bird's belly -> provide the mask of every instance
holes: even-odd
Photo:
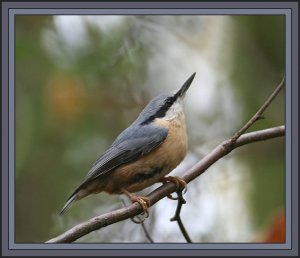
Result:
[[[155,183],[159,182],[164,175],[170,172],[164,167],[158,167],[156,168],[144,170],[144,172],[138,172],[133,174],[126,189],[130,192],[137,192],[142,190],[154,184]]]
[[[136,192],[150,186],[155,183],[160,181],[163,177],[172,171],[185,157],[187,150],[187,137],[184,127],[178,127],[178,125],[173,125],[169,131],[168,136],[162,144],[154,150],[134,162],[120,166],[111,173],[110,179],[106,185],[104,191],[111,193],[120,193],[122,188],[124,188],[131,192]]]
[[[173,167],[166,165],[151,164],[151,165],[147,162],[143,164],[142,162],[138,162],[120,167],[113,172],[109,182],[106,186],[104,190],[109,193],[116,193],[118,194],[122,192],[121,189],[123,188],[130,192],[137,192],[142,190],[154,184],[155,183],[160,182],[163,177],[167,174],[172,171]]]

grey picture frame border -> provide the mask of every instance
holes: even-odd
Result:
[[[158,256],[237,256],[251,255],[294,256],[298,254],[298,138],[298,22],[298,2],[2,2],[1,10],[2,14],[2,119],[2,236],[2,255],[9,256]],[[285,90],[286,102],[286,215],[287,219],[286,226],[286,244],[226,243],[187,244],[183,243],[175,244],[168,243],[162,244],[141,244],[135,243],[103,244],[74,243],[70,244],[53,244],[15,243],[14,238],[14,46],[14,15],[23,15],[52,14],[121,14],[125,15],[136,14],[162,14],[173,15],[182,14],[199,15],[204,14],[208,15],[265,14],[272,14],[285,15],[286,19],[286,86]]]

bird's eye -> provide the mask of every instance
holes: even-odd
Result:
[[[172,99],[167,99],[166,103],[169,105],[171,105],[173,103]]]

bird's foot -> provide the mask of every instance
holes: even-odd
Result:
[[[175,184],[177,189],[177,191],[183,191],[181,192],[186,193],[187,189],[187,184],[184,180],[177,176],[169,176],[167,177],[163,177],[161,180],[162,183],[165,184],[169,182],[171,182]],[[173,197],[172,195],[168,195],[167,197],[173,200],[178,200],[178,197]]]
[[[131,198],[130,198],[132,202],[138,202],[141,206],[143,209],[143,213],[145,214],[145,218],[149,217],[149,213],[148,209],[150,205],[150,202],[148,198],[147,197],[135,196],[133,194]]]
[[[122,192],[133,202],[131,203],[138,202],[140,204],[143,210],[143,214],[145,214],[145,216],[143,220],[139,220],[139,221],[132,219],[133,222],[137,223],[141,223],[145,220],[144,219],[149,217],[149,213],[148,209],[150,206],[150,202],[148,198],[146,197],[136,196],[132,194],[125,189],[122,189]]]

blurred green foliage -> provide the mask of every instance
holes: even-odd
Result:
[[[235,43],[233,55],[234,68],[232,72],[232,80],[234,83],[236,92],[244,106],[244,115],[245,119],[249,118],[254,114],[253,111],[258,109],[282,79],[285,73],[285,23],[284,16],[234,16],[233,20],[237,29],[234,39]],[[249,165],[253,175],[255,190],[251,200],[254,213],[255,223],[258,228],[262,227],[272,215],[274,209],[282,207],[284,203],[285,178],[283,157],[285,152],[284,139],[277,139],[268,144],[261,144],[248,146],[244,153],[243,158]],[[275,126],[285,123],[284,94],[280,94],[272,103],[272,107],[277,107],[267,109],[264,115],[264,119],[259,121],[252,126],[250,130],[257,130]],[[267,170],[262,164],[268,164]]]
[[[53,211],[59,211],[65,200],[78,180],[82,174],[95,159],[95,153],[100,153],[117,134],[128,123],[126,116],[119,107],[124,105],[124,98],[130,99],[131,86],[139,82],[139,77],[131,78],[133,73],[142,75],[143,67],[138,66],[135,60],[129,59],[123,55],[115,56],[122,45],[122,39],[127,31],[125,24],[118,28],[108,37],[92,26],[88,26],[89,46],[85,53],[81,53],[70,66],[62,67],[47,53],[41,39],[43,29],[51,27],[52,16],[17,16],[16,21],[16,129],[16,241],[45,241],[49,236],[49,225],[53,223],[52,218]],[[106,135],[98,144],[94,139],[99,139],[99,135]],[[62,53],[66,54],[65,58],[71,58],[66,50],[62,49]],[[137,113],[139,106],[130,107]],[[133,57],[139,53],[138,49]]]
[[[118,133],[134,119],[150,97],[148,96],[136,97],[136,93],[142,95],[139,89],[147,73],[146,61],[150,53],[144,45],[138,43],[138,37],[131,20],[127,19],[107,32],[95,27],[95,24],[86,23],[87,38],[88,46],[79,48],[74,57],[56,34],[58,44],[51,47],[61,55],[50,54],[42,40],[46,30],[54,32],[52,16],[16,16],[15,48],[16,58],[15,72],[16,118],[15,128],[16,142],[15,201],[16,242],[42,242],[61,232],[67,226],[58,224],[56,217],[66,199],[98,155],[111,143]],[[230,76],[232,88],[240,102],[244,121],[239,121],[241,125],[252,116],[270,94],[281,79],[285,69],[284,16],[232,16],[232,25],[235,30],[233,41],[234,48],[231,58],[228,62],[233,64]],[[284,205],[284,139],[278,139],[265,144],[261,143],[248,146],[234,154],[248,165],[253,176],[254,193],[250,200],[256,227],[260,228],[266,224],[273,211]],[[252,130],[276,126],[284,123],[284,99],[282,94],[274,102],[265,115],[265,119],[254,125]],[[95,206],[108,205],[111,201],[104,195],[94,200]],[[91,208],[82,201],[81,210],[74,207],[76,216]],[[211,120],[219,119],[214,116]]]

